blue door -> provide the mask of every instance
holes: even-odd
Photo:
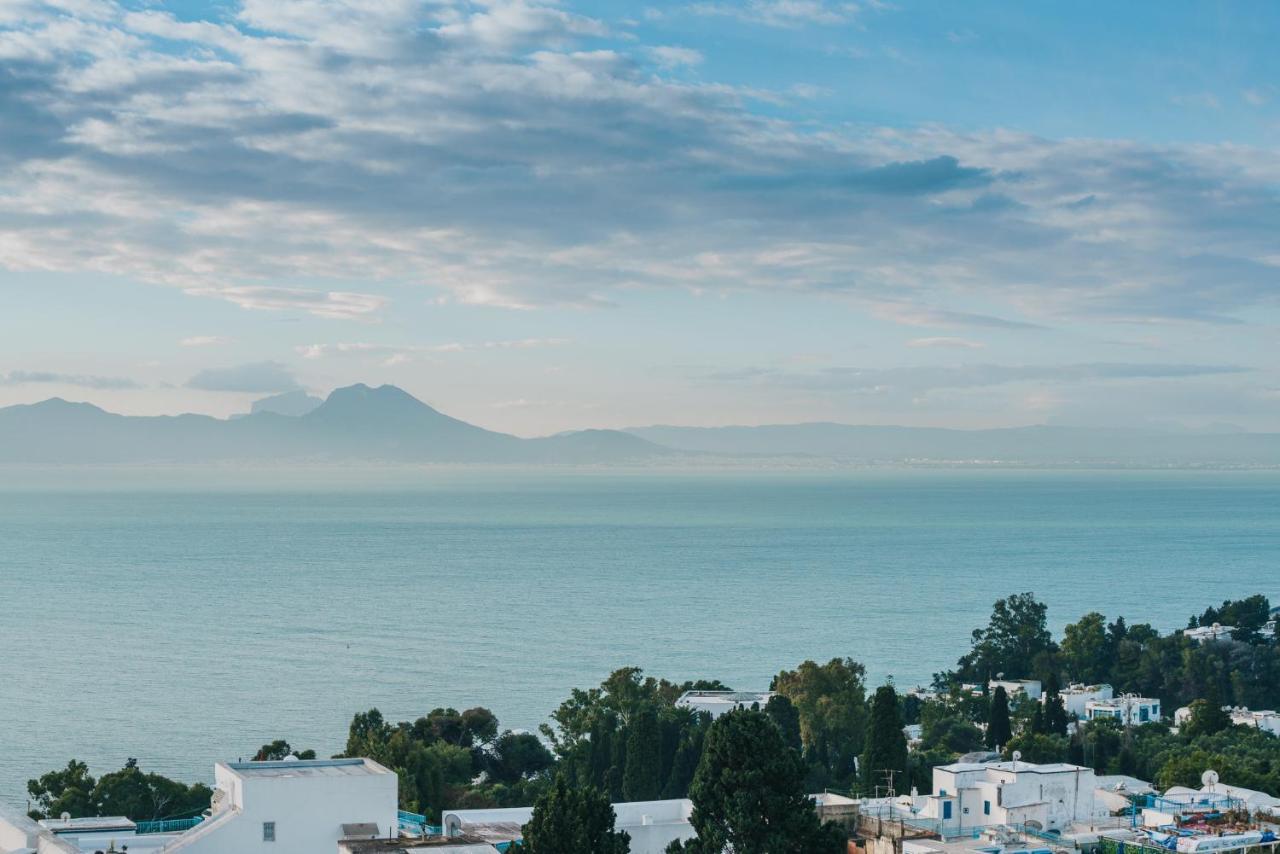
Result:
[[[952,801],[943,801],[943,820],[946,821],[952,818]]]

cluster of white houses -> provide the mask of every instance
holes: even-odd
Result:
[[[1265,822],[1280,822],[1280,798],[1223,784],[1207,773],[1203,790],[1171,789],[1158,796],[1149,784],[1131,777],[1099,776],[1090,768],[1064,763],[1040,764],[1021,762],[1016,753],[1012,762],[990,755],[933,768],[932,793],[857,800],[829,793],[811,796],[818,815],[860,827],[865,839],[856,849],[866,854],[1029,854],[1094,846],[1104,839],[1191,854],[1276,846],[1275,828]],[[63,818],[38,822],[0,808],[0,854],[95,854],[99,852],[150,854],[498,854],[521,838],[533,808],[446,810],[440,827],[426,828],[424,818],[399,812],[397,774],[369,759],[291,760],[217,763],[213,800],[205,816],[191,827],[141,826],[125,818]],[[618,827],[630,834],[632,854],[662,854],[671,842],[693,838],[692,803],[686,799],[614,804]],[[1083,720],[1109,717],[1133,726],[1161,718],[1159,700],[1115,695],[1109,685],[1072,685],[1061,692],[1067,713]],[[734,709],[763,707],[772,695],[766,692],[693,691],[680,698],[679,705],[718,716]],[[1232,708],[1232,720],[1280,734],[1280,715]],[[989,686],[1032,701],[1045,699],[1041,684],[1031,681],[999,681]],[[1204,816],[1229,813],[1262,822],[1248,827],[1205,829]],[[901,831],[890,848],[878,847],[865,829],[896,826]],[[1179,709],[1174,721],[1179,724],[1190,712]]]
[[[1030,854],[1089,847],[1103,838],[1170,849],[1186,854],[1275,846],[1274,822],[1280,822],[1280,797],[1220,784],[1209,774],[1200,790],[1173,788],[1158,796],[1147,783],[1130,777],[1099,776],[1090,768],[1065,763],[1039,764],[1016,761],[956,762],[933,769],[933,793],[857,800],[827,793],[813,796],[813,807],[826,819],[880,822],[914,830],[914,848],[898,847],[902,854],[961,851],[980,854],[1013,854],[1023,847]],[[38,822],[0,811],[0,854],[93,854],[99,852],[161,854],[497,854],[521,837],[532,809],[447,810],[430,837],[397,811],[397,776],[369,759],[219,763],[215,768],[215,795],[206,818],[183,832],[147,832],[125,818],[62,819]],[[630,833],[632,854],[661,854],[672,841],[693,838],[690,801],[678,800],[614,804],[618,827]],[[1208,814],[1251,814],[1252,825],[1198,831]],[[860,850],[873,854],[885,851],[864,840]]]

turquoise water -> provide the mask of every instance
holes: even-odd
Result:
[[[272,473],[198,483],[183,476],[25,477],[25,486],[0,488],[0,799],[22,804],[24,779],[77,756],[103,772],[137,756],[145,768],[188,779],[209,779],[214,760],[244,756],[278,736],[325,754],[340,749],[352,713],[377,705],[392,719],[411,718],[440,705],[492,707],[506,726],[533,728],[574,688],[596,684],[613,668],[631,663],[672,678],[718,677],[741,689],[765,687],[773,673],[806,659],[851,656],[865,661],[873,677],[911,686],[953,663],[997,596],[1031,589],[1049,603],[1055,628],[1092,608],[1173,629],[1206,604],[1259,591],[1280,599],[1280,474],[861,472],[834,474],[640,474],[418,471],[378,479],[304,480],[279,488]]]

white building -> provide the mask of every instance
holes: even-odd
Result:
[[[392,836],[398,833],[398,780],[392,771],[367,758],[260,762],[218,763],[215,767],[215,787],[212,816],[161,849],[166,854],[255,854],[317,854],[336,850],[338,841],[347,836],[343,826],[366,825],[371,833]]]
[[[616,829],[625,831],[631,836],[630,851],[634,854],[662,854],[672,842],[692,839],[697,835],[689,821],[692,814],[692,802],[686,798],[655,801],[614,803]],[[444,811],[442,815],[443,830],[446,837],[464,836],[482,838],[495,844],[522,838],[522,827],[530,821],[534,809],[530,807]]]
[[[988,682],[988,690],[993,693],[997,687],[1003,687],[1011,700],[1020,695],[1024,696],[1032,700],[1039,700],[1043,693],[1041,680],[1004,680],[996,679]]]
[[[687,692],[676,701],[676,706],[709,713],[712,718],[717,718],[730,711],[741,709],[750,709],[756,705],[762,710],[775,692],[748,692],[695,690]]]
[[[1232,724],[1253,727],[1280,736],[1280,714],[1273,710],[1253,711],[1243,707],[1229,708]]]
[[[933,794],[916,799],[915,812],[919,817],[936,821],[944,836],[955,835],[964,830],[993,825],[1023,825],[1042,830],[1061,830],[1076,822],[1085,822],[1110,816],[1110,808],[1097,796],[1098,780],[1093,769],[1064,763],[1038,764],[1016,761],[992,763],[958,763],[933,768]]]
[[[1232,626],[1223,626],[1217,622],[1209,626],[1201,626],[1193,628],[1184,629],[1183,634],[1189,638],[1198,642],[1222,640],[1229,640],[1236,627]]]
[[[1082,719],[1086,719],[1086,706],[1091,701],[1102,701],[1114,699],[1114,688],[1108,684],[1087,685],[1075,683],[1060,691],[1064,707],[1068,717],[1073,716]],[[1042,698],[1042,702],[1047,702],[1047,695]]]
[[[215,764],[215,786],[210,815],[198,825],[182,833],[138,833],[138,827],[128,819],[116,817],[47,820],[38,824],[24,817],[0,813],[0,854],[79,854],[128,847],[130,854],[326,854],[337,851],[339,841],[354,835],[364,838],[398,835],[398,780],[393,772],[368,759],[300,760],[223,763]]]
[[[1135,726],[1161,719],[1161,707],[1158,699],[1125,695],[1118,698],[1086,701],[1084,720],[1114,719],[1126,726]]]

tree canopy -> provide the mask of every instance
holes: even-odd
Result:
[[[822,825],[804,787],[805,769],[799,755],[785,744],[780,730],[764,712],[738,709],[718,718],[707,733],[705,749],[689,793],[694,805],[691,821],[698,838],[668,847],[673,854],[720,854],[730,847],[734,854],[836,854],[846,849],[845,835],[838,828]]]

